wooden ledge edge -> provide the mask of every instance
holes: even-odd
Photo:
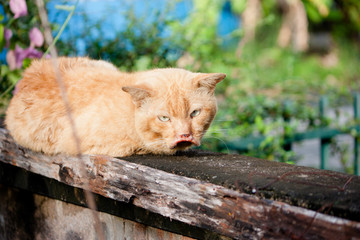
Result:
[[[86,167],[86,175],[82,169],[82,165],[76,157],[60,155],[48,156],[25,149],[16,144],[5,129],[0,129],[0,161],[25,169],[31,172],[51,178],[71,186],[84,189],[86,185],[84,179],[88,179],[90,190],[95,193],[117,201],[126,202],[150,211],[194,226],[203,228],[231,238],[239,239],[250,234],[257,238],[270,237],[292,237],[304,238],[318,236],[326,239],[360,237],[360,223],[330,216],[280,202],[261,199],[253,195],[238,192],[227,188],[202,181],[169,173],[141,165],[106,156],[92,155],[86,155],[82,158]]]

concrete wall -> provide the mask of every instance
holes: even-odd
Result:
[[[51,239],[77,240],[84,239],[89,240],[97,238],[94,226],[94,219],[90,210],[86,208],[45,197],[22,190],[14,189],[0,184],[0,239],[13,240],[19,240],[36,239],[40,240]],[[129,240],[133,239],[146,240],[156,240],[163,239],[184,240],[193,239],[151,227],[105,213],[98,212],[99,217],[105,232],[105,236],[107,240],[120,239]]]

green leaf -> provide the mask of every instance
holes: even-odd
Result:
[[[150,57],[146,56],[142,56],[136,61],[135,65],[137,66],[135,68],[139,71],[147,70],[150,66],[151,65],[151,61]]]
[[[11,84],[16,84],[21,78],[21,72],[17,71],[11,71],[13,72],[9,72],[8,76],[9,82],[13,83]]]
[[[0,52],[1,52],[5,44],[4,33],[4,25],[2,24],[0,24]]]
[[[306,10],[308,16],[310,20],[316,23],[317,23],[321,22],[323,18],[318,11],[314,5],[310,4],[308,4],[304,3]]]
[[[0,71],[1,69],[0,74],[2,78],[6,76],[10,71],[8,66],[3,64],[2,66],[1,64]]]
[[[255,124],[260,133],[264,134],[265,126],[265,124],[261,116],[257,115],[255,118]]]
[[[30,66],[32,59],[28,58],[25,58],[23,61],[23,68],[25,69]]]
[[[232,9],[236,14],[240,14],[245,10],[246,6],[247,0],[233,0],[231,1]]]

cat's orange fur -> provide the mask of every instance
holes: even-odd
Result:
[[[226,74],[216,73],[209,74],[199,73],[194,73],[181,69],[156,69],[148,71],[135,73],[125,73],[118,70],[111,64],[104,61],[91,60],[87,58],[69,58],[63,57],[58,59],[60,73],[66,87],[77,131],[80,139],[82,152],[88,154],[102,154],[114,156],[124,156],[149,153],[162,154],[172,154],[181,149],[185,149],[192,145],[199,145],[202,137],[212,121],[217,109],[214,94],[215,85],[224,78]],[[8,108],[5,121],[6,126],[17,143],[33,150],[51,154],[61,153],[76,154],[76,149],[71,128],[56,80],[52,62],[48,60],[33,61],[29,68],[24,73],[24,77],[18,84],[16,93],[12,99]]]

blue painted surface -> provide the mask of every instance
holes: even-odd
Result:
[[[76,10],[68,25],[60,38],[65,40],[71,36],[76,38],[75,45],[79,55],[85,55],[85,39],[80,36],[81,31],[85,25],[83,14],[88,17],[89,24],[101,23],[100,29],[94,28],[89,32],[88,38],[96,38],[100,36],[105,39],[114,39],[117,32],[124,31],[127,27],[126,13],[130,8],[133,9],[135,16],[139,18],[144,18],[145,22],[151,23],[155,18],[154,14],[158,11],[164,12],[168,1],[164,0],[154,0],[150,1],[136,0],[79,0]],[[233,40],[229,34],[234,30],[238,28],[239,21],[238,17],[231,12],[231,6],[227,0],[220,15],[218,27],[218,35],[224,37],[224,44],[227,45]],[[60,27],[65,20],[69,12],[57,9],[55,5],[72,5],[76,4],[77,0],[50,0],[47,5],[49,19],[51,23],[57,23]],[[172,11],[168,13],[172,19],[181,21],[186,18],[188,14],[192,11],[193,5],[192,0],[182,0],[177,3]],[[170,36],[170,30],[165,28],[162,33],[162,37]],[[0,53],[0,60],[5,60],[5,52]],[[5,11],[0,4],[0,13]]]
[[[85,13],[89,17],[89,23],[92,24],[100,21],[102,22],[101,29],[94,29],[88,34],[95,38],[101,35],[106,39],[114,39],[116,32],[122,31],[127,28],[127,21],[125,17],[125,12],[132,8],[136,17],[144,18],[145,22],[151,23],[155,19],[154,15],[157,11],[164,12],[166,8],[167,2],[166,0],[158,0],[148,1],[136,0],[132,1],[128,0],[110,0],[106,1],[98,0],[87,1],[83,0],[78,3],[76,11],[61,39],[66,39],[71,34],[75,34],[84,27],[84,23],[82,20],[81,14]],[[225,2],[225,3],[221,13],[218,25],[218,35],[224,37],[224,44],[228,46],[231,42],[239,40],[231,37],[231,32],[239,27],[239,18],[231,12],[231,5],[229,1]],[[174,10],[169,13],[172,19],[181,20],[185,19],[192,9],[193,5],[191,0],[183,0],[175,4]],[[60,13],[55,7],[56,4],[61,4],[65,1],[59,0],[54,0],[49,2],[48,7],[50,21],[55,23],[62,24],[67,16],[67,12]],[[78,38],[75,44],[81,56],[86,53],[84,51],[85,47],[84,39]],[[169,35],[169,29],[163,29],[163,35],[164,37]],[[67,1],[71,4],[75,4],[76,1]]]
[[[220,17],[218,27],[218,34],[221,36],[225,36],[229,34],[239,27],[239,23],[240,21],[239,17],[232,13],[231,5],[229,1],[227,1],[224,5],[222,11],[221,10]]]
[[[231,5],[229,1],[226,1],[220,14],[220,16],[218,26],[218,36],[222,36],[223,42],[223,47],[228,48],[234,47],[238,43],[239,39],[238,37],[235,37],[231,35],[232,32],[240,27],[240,21],[241,21],[240,17],[232,13]]]

